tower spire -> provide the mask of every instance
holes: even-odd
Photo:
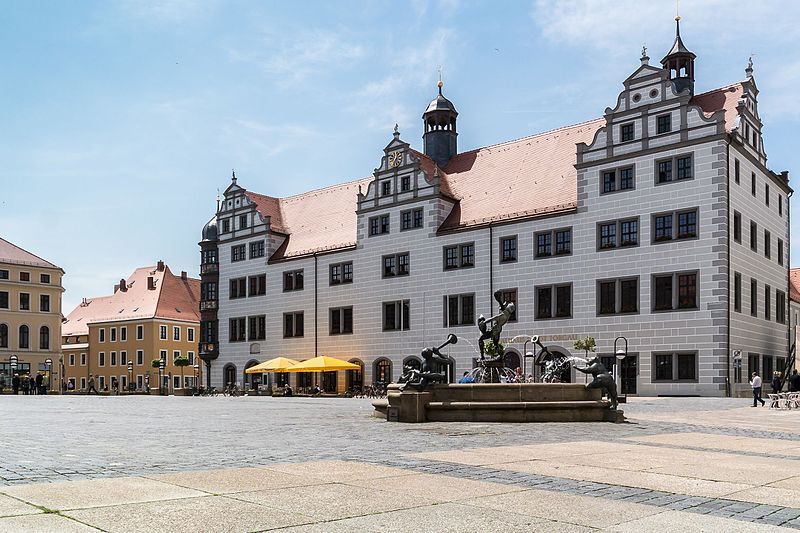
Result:
[[[681,18],[677,6],[675,19],[676,25],[676,35],[671,49],[661,61],[663,68],[669,72],[670,78],[672,80],[677,92],[681,92],[686,89],[693,91],[694,79],[694,59],[697,57],[683,43],[680,33],[680,22]]]

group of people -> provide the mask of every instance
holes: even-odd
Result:
[[[752,389],[753,397],[753,403],[752,407],[757,407],[759,402],[763,407],[766,403],[761,396],[763,384],[762,379],[757,372],[753,372],[751,376],[750,385]],[[792,375],[788,377],[789,392],[800,392],[800,375],[797,370],[793,370]],[[780,372],[776,371],[773,374],[771,383],[772,393],[777,394],[781,391],[782,385],[782,377]]]
[[[27,374],[20,376],[16,372],[13,376],[11,381],[12,385],[12,393],[16,395],[20,393],[20,392],[25,395],[37,395],[35,394],[46,395],[49,384],[48,378],[40,372],[33,376]]]

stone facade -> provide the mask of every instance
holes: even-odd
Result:
[[[456,198],[446,174],[468,156],[459,154],[441,169],[394,134],[371,178],[357,184],[355,242],[322,246],[287,255],[296,234],[276,230],[281,210],[248,192],[233,180],[218,211],[218,359],[211,364],[211,384],[243,380],[245,367],[276,356],[304,359],[323,354],[363,363],[363,384],[381,380],[381,360],[390,362],[390,381],[399,378],[403,364],[427,346],[440,344],[451,331],[459,336],[459,344],[448,346],[452,378],[475,366],[478,314],[495,314],[494,291],[516,291],[517,318],[503,329],[510,365],[517,366],[530,335],[539,335],[552,351],[570,355],[574,340],[593,335],[601,356],[612,357],[616,338],[627,339],[627,356],[622,365],[623,391],[643,395],[727,395],[746,391],[749,368],[771,358],[773,369],[789,351],[788,304],[789,206],[788,174],[775,174],[767,168],[756,99],[758,92],[749,67],[744,81],[702,95],[694,95],[694,56],[679,45],[680,51],[663,58],[663,68],[650,66],[646,54],[601,123],[589,123],[482,149],[497,156],[561,136],[575,148],[573,191],[563,191],[564,203],[543,209],[451,224],[455,211],[465,209],[467,198]],[[231,299],[231,279],[266,275],[265,294]],[[554,248],[558,231],[570,230],[569,253],[539,257],[539,234],[550,234]],[[447,247],[472,246],[472,261],[463,268],[446,269]],[[285,337],[286,315],[303,313],[303,336]],[[352,262],[352,283],[331,283],[332,266]],[[233,342],[230,329],[236,317],[248,322],[247,339]],[[290,270],[303,272],[302,290],[285,290],[284,277]],[[262,317],[266,325],[264,338],[250,336],[249,317]],[[352,308],[352,332],[336,334],[343,329],[341,308]],[[750,313],[750,279],[756,279],[758,299],[756,315]],[[514,237],[514,259],[503,261],[505,239]],[[688,75],[668,69],[677,59],[689,62]],[[343,371],[331,388],[342,392],[350,385]],[[251,258],[251,243],[264,242],[265,255]],[[245,244],[246,258],[232,262],[234,247]],[[584,128],[595,128],[587,143],[574,136]],[[750,248],[750,221],[757,223],[755,251]],[[332,193],[324,189],[302,195],[309,198]],[[765,253],[765,230],[770,234],[770,254]],[[765,291],[769,285],[770,312],[766,314]],[[387,329],[387,313],[399,315]],[[420,224],[413,221],[416,209],[422,209]],[[557,310],[562,294],[569,304]],[[451,296],[458,305],[451,317]],[[408,274],[401,269],[407,253]],[[503,181],[486,184],[502,189]],[[381,228],[388,215],[388,233]],[[397,301],[394,312],[385,305]],[[472,210],[481,201],[472,197]],[[614,231],[613,247],[607,232]],[[741,373],[738,356],[744,353]],[[550,304],[554,312],[539,309]]]

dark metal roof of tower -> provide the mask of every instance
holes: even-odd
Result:
[[[680,18],[679,15],[676,19],[676,35],[675,40],[670,50],[667,54],[660,62],[665,63],[670,58],[674,56],[687,55],[694,59],[696,56],[683,44],[680,34]]]
[[[436,98],[431,101],[424,114],[436,111],[448,111],[456,115],[458,114],[452,102],[443,96],[442,91],[442,87],[443,86],[439,85],[439,93]]]

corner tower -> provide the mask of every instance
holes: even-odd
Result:
[[[443,84],[441,79],[438,83],[439,96],[432,100],[423,115],[424,127],[424,153],[436,162],[439,167],[445,167],[452,156],[457,155],[457,135],[456,122],[458,114],[452,102],[443,96],[442,91]]]
[[[671,49],[661,61],[663,67],[669,74],[669,78],[673,83],[677,92],[679,93],[687,89],[693,94],[694,84],[694,62],[696,55],[687,49],[682,41],[680,34],[680,16],[676,16],[676,37]]]

